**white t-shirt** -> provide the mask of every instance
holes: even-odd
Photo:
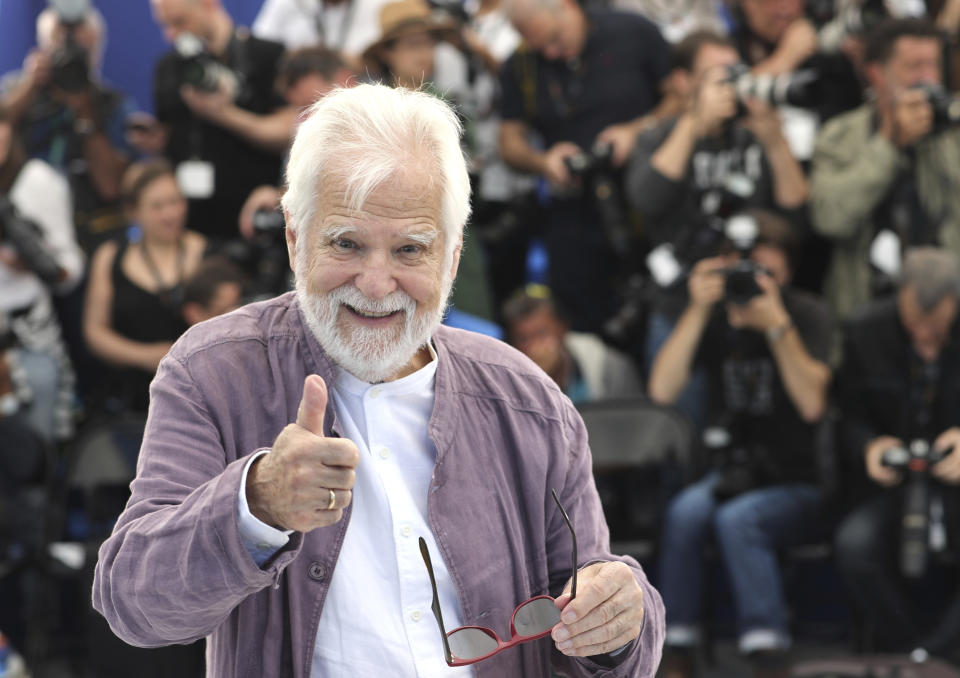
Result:
[[[71,193],[66,179],[45,162],[35,159],[27,162],[22,168],[9,193],[9,198],[21,215],[32,221],[40,228],[44,241],[59,264],[67,273],[67,279],[58,286],[58,291],[65,291],[73,287],[80,279],[84,265],[83,254],[76,241],[72,213]],[[44,283],[32,272],[14,270],[0,262],[0,311],[9,311],[24,308],[33,304],[40,295],[45,293]],[[0,247],[10,247],[0,243]]]
[[[351,57],[357,57],[380,36],[379,10],[390,0],[348,0],[335,4],[328,4],[320,0],[266,0],[251,27],[254,36],[279,42],[291,49],[308,46],[323,45]]]

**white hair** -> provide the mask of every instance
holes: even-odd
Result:
[[[98,9],[91,7],[84,18],[82,25],[90,27],[96,35],[96,45],[90,50],[92,62],[91,66],[98,71],[102,63],[107,41],[107,30],[105,20]],[[53,9],[48,7],[40,12],[36,20],[36,37],[37,45],[42,49],[49,49],[52,43],[54,31],[60,22],[57,12]]]
[[[360,210],[372,191],[389,178],[414,162],[425,163],[430,183],[426,189],[437,186],[441,193],[441,221],[445,238],[446,262],[459,243],[470,212],[470,187],[465,158],[460,146],[461,125],[454,111],[443,101],[424,92],[373,84],[361,84],[351,88],[334,90],[314,104],[299,127],[292,145],[286,170],[287,190],[281,202],[288,215],[287,226],[299,235],[315,221],[319,201],[320,181],[332,174],[345,185],[347,203],[352,210]]]

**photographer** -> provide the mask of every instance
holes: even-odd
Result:
[[[804,71],[816,76],[804,103],[781,108],[786,132],[796,155],[803,161],[809,160],[817,126],[830,118],[857,106],[863,101],[862,88],[853,63],[844,51],[825,47],[814,22],[808,14],[808,9],[817,3],[801,0],[735,0],[731,3],[734,22],[731,37],[743,61],[756,76],[788,76]]]
[[[154,92],[157,117],[169,134],[164,155],[176,166],[178,179],[190,202],[189,227],[211,237],[235,238],[237,219],[244,201],[252,189],[263,184],[276,184],[280,175],[281,157],[277,149],[265,150],[262,141],[238,134],[237,129],[211,114],[209,102],[198,90],[203,90],[230,101],[238,108],[262,116],[273,115],[282,104],[274,90],[278,63],[283,53],[282,45],[253,37],[244,29],[237,29],[219,0],[152,0],[153,13],[166,38],[177,47],[157,63],[154,75]]]
[[[125,140],[125,123],[137,107],[129,97],[109,87],[100,79],[99,68],[106,37],[106,28],[101,15],[86,2],[67,3],[50,0],[50,6],[37,17],[37,47],[28,54],[21,72],[5,75],[0,91],[0,104],[7,108],[14,124],[24,132],[24,140],[29,157],[40,158],[68,177],[73,196],[73,207],[77,233],[85,248],[90,249],[107,233],[123,224],[118,199],[121,176],[134,153]]]
[[[824,289],[837,316],[843,318],[874,296],[889,294],[899,266],[900,252],[917,245],[938,245],[960,254],[960,143],[960,133],[948,121],[943,100],[935,93],[942,79],[940,31],[924,20],[902,19],[883,23],[869,36],[865,50],[866,75],[875,94],[869,104],[836,118],[824,127],[817,141],[811,173],[811,218],[815,230],[833,241],[833,251]]]
[[[66,292],[74,287],[82,276],[83,264],[82,254],[75,241],[70,212],[70,192],[65,180],[42,160],[28,160],[20,139],[15,136],[11,116],[0,107],[0,418],[19,417],[44,441],[63,439],[71,433],[73,396],[73,375],[51,301],[51,291]]]
[[[960,296],[960,265],[952,253],[924,246],[908,252],[895,298],[878,300],[858,311],[846,325],[844,359],[837,381],[843,415],[843,441],[855,464],[857,480],[867,480],[864,498],[846,518],[836,534],[836,558],[855,602],[874,627],[881,649],[904,652],[920,646],[936,656],[956,649],[960,633],[960,595],[947,596],[947,609],[938,615],[912,597],[898,567],[908,487],[902,473],[883,465],[886,451],[921,439],[938,452],[950,451],[930,468],[925,484],[932,504],[939,501],[942,510],[941,529],[945,529],[946,545],[955,551],[960,543],[960,326],[957,313]],[[927,530],[922,530],[920,547],[927,549]]]
[[[729,75],[740,61],[730,41],[714,33],[703,31],[693,33],[674,47],[674,67],[670,76],[671,89],[683,99],[685,112],[640,135],[626,174],[627,198],[643,219],[651,245],[659,248],[649,262],[658,286],[653,298],[643,354],[647,369],[686,304],[684,285],[677,284],[680,269],[701,258],[715,255],[726,217],[746,207],[781,211],[794,223],[801,223],[809,186],[781,131],[778,115],[766,104],[750,99],[740,103]],[[679,405],[699,423],[703,418],[702,377],[696,376]],[[661,273],[657,264],[664,255],[673,266]]]
[[[639,131],[658,119],[662,80],[668,72],[669,49],[655,25],[640,16],[601,8],[584,9],[574,0],[509,0],[503,8],[525,42],[500,68],[501,101],[500,153],[507,164],[519,171],[544,177],[551,184],[551,198],[543,234],[550,261],[549,285],[570,316],[572,329],[597,332],[617,308],[615,252],[604,231],[604,219],[596,199],[585,190],[568,165],[568,159],[580,155],[620,186],[620,169],[632,149]],[[531,131],[540,135],[544,151],[534,146],[528,138]],[[613,225],[629,231],[628,224]]]
[[[707,370],[714,421],[723,425],[730,442],[706,476],[673,499],[666,512],[660,561],[661,587],[668,615],[666,676],[690,675],[701,613],[705,542],[714,537],[729,577],[736,610],[740,650],[755,661],[757,676],[781,676],[790,639],[776,550],[811,540],[823,530],[819,513],[821,492],[816,483],[815,430],[826,409],[831,372],[826,363],[831,322],[821,301],[789,287],[795,243],[789,225],[771,213],[754,211],[758,234],[747,259],[725,256],[704,259],[695,266],[689,280],[690,302],[655,361],[647,390],[655,401],[671,405],[680,394],[694,365],[701,365]]]

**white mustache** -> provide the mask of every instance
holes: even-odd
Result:
[[[416,311],[416,302],[405,292],[398,290],[381,299],[372,299],[367,297],[357,288],[351,284],[347,284],[333,290],[329,293],[329,297],[334,303],[347,305],[362,313],[373,314],[387,314],[400,311],[404,311],[411,315]]]

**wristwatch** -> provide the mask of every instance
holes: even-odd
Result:
[[[770,343],[775,343],[781,339],[784,335],[794,327],[793,321],[789,319],[789,321],[781,325],[767,329],[765,334]]]

